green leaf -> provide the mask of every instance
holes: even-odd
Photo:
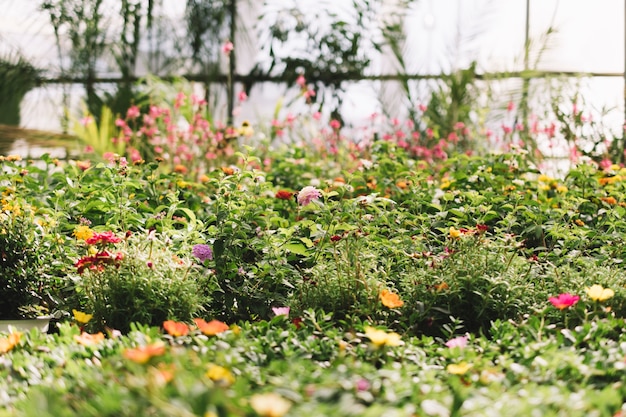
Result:
[[[302,255],[304,256],[308,254],[307,248],[306,248],[304,244],[298,243],[289,243],[284,246],[286,250],[296,254]]]

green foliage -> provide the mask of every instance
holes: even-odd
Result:
[[[36,86],[40,83],[41,70],[35,67],[23,57],[18,55],[9,55],[0,57],[0,124],[15,126],[19,126],[21,121],[20,112],[20,104],[26,93]]]

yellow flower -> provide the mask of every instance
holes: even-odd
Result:
[[[251,397],[250,402],[251,406],[257,414],[263,417],[282,417],[288,412],[291,407],[291,403],[276,393],[267,393],[263,394],[256,394]]]
[[[387,307],[392,309],[402,307],[404,303],[398,295],[388,290],[384,289],[379,293],[379,298],[382,304]]]
[[[206,374],[207,377],[216,382],[221,383],[225,385],[230,385],[234,383],[235,379],[231,372],[227,369],[218,365],[211,364]]]
[[[77,240],[81,240],[84,241],[90,238],[94,235],[94,232],[88,227],[90,226],[82,225],[78,225],[74,230],[73,234]]]
[[[590,287],[586,287],[585,290],[588,296],[594,301],[598,301],[602,302],[608,300],[614,296],[614,291],[608,288],[604,288],[600,285],[596,284]]]
[[[449,232],[450,239],[451,238],[456,239],[460,237],[461,235],[461,231],[453,227],[450,227]]]
[[[557,192],[561,193],[565,193],[569,190],[568,189],[566,186],[562,185],[558,185],[556,189]]]
[[[241,126],[238,130],[238,133],[242,136],[249,137],[253,135],[254,133],[254,129],[249,125],[251,124],[247,121],[243,121]]]
[[[446,369],[449,373],[457,375],[461,375],[465,374],[468,370],[472,368],[473,365],[464,361],[457,364],[449,364]]]
[[[544,183],[550,183],[555,180],[554,179],[544,174],[543,174],[538,177],[538,181]]]
[[[85,324],[89,322],[92,319],[93,315],[82,312],[75,309],[73,309],[72,312],[75,319],[78,323]]]
[[[376,329],[367,325],[365,328],[365,335],[369,338],[373,345],[377,347],[384,346],[398,346],[401,344],[400,335],[394,332],[387,333],[383,330]]]

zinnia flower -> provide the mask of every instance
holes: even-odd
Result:
[[[198,318],[194,319],[194,321],[197,326],[202,333],[208,336],[213,336],[219,333],[221,333],[229,329],[228,325],[222,322],[217,320],[213,320],[207,323],[204,319]]]
[[[291,406],[290,402],[279,395],[275,393],[266,393],[264,394],[255,394],[250,399],[250,404],[251,406],[257,414],[263,417],[282,417],[288,412]]]
[[[169,334],[176,337],[180,336],[184,336],[189,333],[189,329],[188,325],[182,322],[177,322],[170,320],[168,320],[163,323],[163,327],[167,332]]]
[[[456,239],[460,237],[462,233],[461,232],[461,231],[453,227],[450,227],[449,232],[450,239],[451,238]]]
[[[298,193],[297,197],[298,205],[305,206],[311,203],[312,201],[317,200],[321,197],[321,191],[312,186],[306,186]]]
[[[449,373],[457,375],[461,375],[465,374],[468,370],[472,368],[473,365],[464,361],[458,364],[449,364],[446,369]]]
[[[386,346],[398,346],[401,344],[400,335],[394,332],[387,333],[383,330],[381,330],[368,326],[365,329],[365,334],[370,340],[375,347]]]
[[[0,355],[8,352],[18,345],[20,341],[22,333],[20,332],[14,332],[10,334],[9,333],[8,337],[0,339]]]
[[[137,363],[144,364],[148,362],[152,357],[159,356],[165,354],[165,345],[161,342],[157,342],[152,344],[144,346],[140,346],[136,348],[129,348],[123,351],[123,355],[125,358]]]
[[[195,257],[202,262],[213,259],[213,254],[212,250],[208,245],[204,244],[198,244],[193,247],[192,252],[193,256]]]
[[[75,309],[72,310],[72,311],[74,318],[78,323],[85,324],[89,322],[93,317],[93,315],[82,312]]]
[[[286,190],[280,190],[276,192],[275,197],[275,198],[285,200],[291,200],[294,194],[290,191]]]
[[[597,301],[602,302],[608,300],[614,296],[614,291],[608,288],[604,288],[600,285],[596,284],[590,287],[586,287],[585,290],[587,294],[593,301]]]
[[[379,297],[380,300],[383,305],[391,309],[396,308],[403,307],[404,303],[400,298],[398,294],[397,294],[385,289],[380,292]]]
[[[570,307],[574,305],[579,301],[580,297],[576,295],[573,295],[568,293],[564,293],[556,297],[549,297],[549,301],[552,305],[560,310]]]
[[[235,379],[231,372],[227,369],[221,366],[217,365],[211,364],[206,374],[208,378],[216,382],[226,385],[231,385],[235,380]]]
[[[95,334],[91,334],[83,332],[79,335],[74,335],[74,340],[78,343],[84,346],[92,346],[98,344],[104,340],[104,334],[101,332]]]
[[[104,244],[113,244],[121,242],[121,238],[117,237],[114,233],[110,231],[105,231],[107,232],[95,233],[89,238],[84,241],[89,245]]]
[[[290,311],[290,307],[273,307],[272,309],[273,313],[277,316],[283,315],[285,316],[289,316]]]
[[[462,349],[466,347],[467,345],[468,340],[467,336],[461,336],[451,339],[447,342],[445,344],[448,348],[452,348],[457,347]]]

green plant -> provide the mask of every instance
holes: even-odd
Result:
[[[112,233],[96,233],[85,241],[89,248],[93,248],[89,254],[79,259],[76,265],[78,274],[76,278],[77,296],[82,305],[82,310],[92,313],[94,318],[90,325],[98,329],[106,327],[127,332],[133,322],[155,325],[169,319],[189,321],[200,313],[207,301],[209,280],[203,277],[188,259],[180,258],[152,232],[139,234],[129,234],[123,241]]]

